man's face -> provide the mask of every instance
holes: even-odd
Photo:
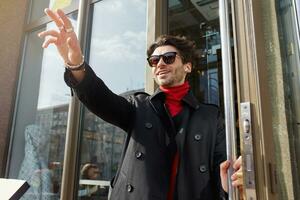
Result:
[[[189,63],[183,64],[181,56],[177,54],[174,62],[170,64],[166,64],[161,57],[159,61],[155,67],[152,67],[152,72],[156,82],[158,85],[166,87],[170,87],[177,86],[183,84],[185,80],[186,74],[191,72],[191,63]],[[179,53],[177,49],[175,47],[168,45],[164,46],[161,46],[156,48],[152,54],[153,55],[160,55],[164,54],[168,52],[177,52]]]
[[[89,167],[87,174],[90,180],[91,179],[97,179],[98,175],[99,177],[100,171],[98,167],[91,167],[90,169]]]

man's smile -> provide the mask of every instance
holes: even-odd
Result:
[[[156,71],[156,76],[162,76],[167,74],[171,71],[167,70],[161,70],[157,72]]]

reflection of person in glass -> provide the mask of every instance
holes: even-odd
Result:
[[[128,134],[125,143],[125,149],[116,175],[111,184],[112,188],[110,196],[111,199],[131,199],[135,200],[170,199],[186,200],[195,199],[217,199],[226,198],[228,189],[227,180],[227,170],[231,164],[226,159],[224,124],[217,107],[210,105],[200,104],[191,92],[189,84],[186,80],[186,76],[191,72],[195,48],[194,43],[182,37],[162,36],[147,49],[148,61],[155,79],[159,87],[152,96],[141,92],[133,95],[126,99],[113,93],[93,71],[89,65],[84,61],[77,37],[73,30],[71,23],[64,13],[59,9],[56,13],[46,8],[45,13],[56,23],[59,30],[50,30],[39,33],[40,37],[46,37],[42,47],[47,48],[49,44],[55,44],[66,65],[65,81],[76,93],[79,99],[94,113],[103,119],[125,130]],[[242,188],[241,159],[239,159],[232,165],[236,171],[231,178],[233,186]]]
[[[25,155],[19,173],[18,178],[21,179],[27,180],[30,186],[29,190],[26,192],[22,198],[22,200],[43,199],[58,199],[53,195],[52,172],[48,167],[47,161],[49,150],[49,142],[50,138],[44,129],[39,126],[34,124],[26,125],[25,132]]]
[[[97,178],[100,174],[100,171],[98,166],[94,164],[88,163],[84,165],[81,170],[81,175],[82,179],[86,179],[97,180]]]
[[[98,166],[94,164],[88,163],[84,165],[81,170],[81,180],[97,180],[98,176],[99,178],[100,171]],[[99,186],[97,185],[82,184],[80,187],[78,194],[79,197],[81,197],[81,199],[92,199],[92,195],[99,199],[98,195],[96,194],[99,190]]]

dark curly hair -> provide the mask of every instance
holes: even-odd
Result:
[[[149,47],[147,50],[147,56],[150,57],[157,47],[168,45],[175,47],[178,51],[179,53],[182,57],[182,61],[184,64],[190,62],[194,65],[195,60],[197,56],[196,55],[196,49],[195,42],[187,39],[186,37],[182,36],[162,35],[160,36],[159,36],[153,44],[149,46]]]

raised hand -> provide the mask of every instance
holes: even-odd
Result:
[[[42,46],[43,48],[47,48],[50,44],[55,44],[59,52],[65,63],[67,63],[71,65],[76,65],[80,64],[83,60],[82,52],[80,46],[80,45],[75,32],[74,32],[71,21],[68,18],[64,13],[63,11],[59,9],[55,12],[47,8],[46,7],[45,12],[55,23],[59,30],[58,31],[53,29],[44,31],[39,33],[38,36],[42,38],[45,38]]]

